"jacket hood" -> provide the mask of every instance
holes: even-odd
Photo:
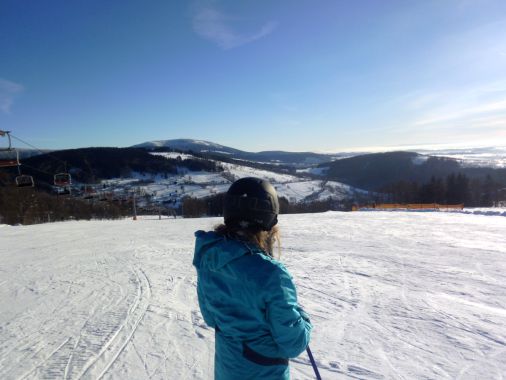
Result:
[[[211,270],[216,270],[226,265],[230,262],[248,253],[252,253],[255,249],[244,242],[243,242],[227,238],[212,231],[208,232],[202,231],[197,231],[195,234],[196,239],[193,265],[198,269],[205,267]]]

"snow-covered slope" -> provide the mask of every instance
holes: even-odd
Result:
[[[281,216],[282,258],[294,277],[301,302],[310,314],[314,326],[311,347],[324,379],[501,379],[506,372],[506,246],[504,242],[506,217],[442,213],[330,213]],[[196,300],[196,275],[191,263],[195,229],[211,229],[220,219],[161,219],[147,217],[141,220],[74,222],[0,228],[0,379],[78,379],[213,379],[214,332],[203,323]],[[307,356],[303,354],[291,362],[293,379],[315,379]]]
[[[362,190],[337,182],[318,180],[313,180],[299,176],[278,173],[237,164],[233,164],[217,161],[217,164],[224,168],[224,172],[201,172],[190,171],[181,166],[178,174],[166,176],[135,173],[131,179],[114,179],[102,181],[99,191],[107,193],[113,193],[117,194],[131,192],[135,190],[144,196],[138,199],[140,206],[146,206],[150,204],[165,204],[175,208],[179,207],[183,198],[187,196],[194,198],[203,198],[227,191],[232,179],[237,179],[250,176],[257,177],[270,181],[276,188],[279,196],[284,197],[293,203],[311,200],[325,200],[329,198],[340,201],[347,199],[354,198],[356,194],[365,194]],[[195,157],[190,154],[183,154],[168,152],[152,154],[173,159],[187,160]]]

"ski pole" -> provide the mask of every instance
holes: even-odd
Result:
[[[321,376],[320,375],[315,361],[309,346],[307,346],[306,350],[313,368],[315,373],[316,377],[317,380],[322,380]]]

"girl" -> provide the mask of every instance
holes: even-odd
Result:
[[[225,197],[224,206],[224,223],[211,232],[197,231],[195,252],[193,263],[197,270],[198,280],[197,286],[199,305],[206,324],[215,329],[215,380],[274,379],[289,379],[288,359],[296,357],[308,346],[312,326],[307,315],[298,304],[295,286],[289,273],[281,263],[273,258],[274,243],[279,241],[278,230],[276,226],[279,207],[276,191],[269,182],[256,178],[242,178],[231,185]]]

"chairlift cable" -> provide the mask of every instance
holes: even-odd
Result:
[[[22,175],[21,164],[19,158],[19,150],[12,147],[11,133],[8,131],[0,130],[0,137],[3,137],[7,136],[9,145],[5,148],[0,149],[0,151],[15,152],[17,159],[8,161],[8,165],[6,167],[12,166],[16,166],[18,174],[15,178],[15,182],[17,187],[25,187],[27,186],[34,187],[34,181],[31,175]]]
[[[15,139],[24,144],[38,151],[43,154],[45,154],[60,162],[64,164],[65,170],[67,165],[66,161],[64,161],[58,158],[51,154],[46,152],[39,148],[19,138],[15,136],[10,133],[10,136],[14,139]]]
[[[71,176],[67,172],[67,162],[62,160],[51,154],[43,151],[43,150],[35,146],[20,138],[9,133],[9,136],[11,136],[15,139],[24,144],[32,148],[62,164],[63,164],[64,168],[64,172],[55,174],[46,172],[27,165],[27,167],[31,167],[31,168],[39,171],[40,172],[54,177],[54,185],[61,187],[68,186],[71,184]],[[56,183],[56,176],[64,175],[66,179],[64,184],[60,183],[60,184]]]
[[[48,171],[41,170],[37,168],[30,165],[24,164],[26,163],[20,163],[20,165],[21,165],[34,170],[39,172],[50,176],[54,176],[54,174],[52,173],[46,172]]]
[[[10,133],[10,136],[15,139],[22,143],[27,145],[40,152],[46,155],[63,164],[65,169],[65,173],[67,173],[67,162],[62,160],[51,154],[43,151],[43,150],[15,136]],[[87,168],[83,167],[86,172],[91,175],[91,179],[92,178],[96,177],[92,170],[89,169],[91,168]]]
[[[1,131],[8,135],[9,139],[9,148],[11,148],[10,143],[10,139],[11,137],[24,144],[42,153],[63,164],[65,169],[63,174],[67,174],[70,179],[70,174],[67,173],[67,162],[62,160],[59,158],[51,154],[46,152],[39,148],[18,137],[13,135],[10,131]],[[55,175],[54,173],[50,173],[25,164],[22,165],[32,169],[51,176]],[[92,178],[96,177],[90,167],[86,168],[85,166],[84,170],[90,174]],[[18,170],[20,170],[19,167],[18,165]]]

